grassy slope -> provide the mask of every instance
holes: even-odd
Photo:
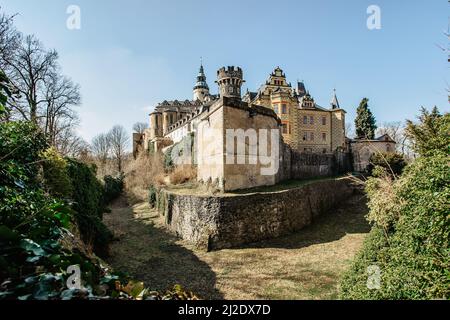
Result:
[[[167,232],[164,228],[163,221],[155,210],[150,210],[146,204],[139,204],[131,208],[123,198],[116,201],[111,214],[105,214],[104,220],[119,240],[112,244],[112,257],[109,262],[116,269],[129,272],[132,276],[144,282],[151,288],[160,290],[168,288],[177,283],[207,299],[337,299],[338,284],[341,274],[348,267],[349,262],[361,247],[364,238],[369,229],[364,217],[367,212],[363,199],[356,195],[340,208],[329,214],[318,218],[312,226],[292,235],[248,246],[241,249],[224,250],[210,253],[199,251]]]

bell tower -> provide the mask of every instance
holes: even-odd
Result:
[[[200,100],[202,103],[208,95],[209,97],[209,89],[208,85],[206,81],[206,77],[204,71],[204,69],[202,63],[201,64],[200,69],[197,78],[196,84],[194,88],[193,89],[193,100],[195,101]]]
[[[219,88],[219,93],[221,97],[234,97],[241,98],[241,87],[244,82],[242,69],[240,67],[228,66],[227,68],[223,67],[217,71],[217,79],[216,83],[218,84]]]

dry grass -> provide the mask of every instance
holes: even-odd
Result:
[[[153,184],[159,184],[161,181],[161,176],[164,176],[164,166],[161,154],[147,155],[143,153],[135,160],[133,158],[126,163],[125,172],[125,190],[129,199],[133,204],[142,201],[146,201],[148,198],[148,194],[149,186]]]
[[[186,183],[191,181],[195,181],[197,177],[197,168],[191,165],[183,165],[177,167],[171,172],[169,176],[169,180],[172,185],[178,185]]]
[[[143,203],[130,207],[120,199],[115,203],[111,214],[105,214],[105,223],[120,237],[120,241],[113,243],[111,247],[112,257],[109,262],[116,269],[129,272],[132,276],[144,282],[151,288],[161,290],[168,288],[177,283],[207,299],[337,299],[339,279],[344,270],[349,266],[349,262],[360,249],[369,227],[364,217],[367,212],[364,199],[359,196],[355,196],[332,213],[319,217],[312,226],[292,235],[252,245],[239,249],[225,250],[207,253],[196,249],[166,231],[163,219],[155,210],[151,210],[147,204]]]

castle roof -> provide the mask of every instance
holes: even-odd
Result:
[[[396,143],[396,141],[391,138],[388,134],[385,134],[381,136],[374,139],[357,138],[351,139],[349,140],[352,142],[358,143],[369,142],[385,142]]]

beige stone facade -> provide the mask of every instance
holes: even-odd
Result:
[[[336,95],[334,95],[330,109],[321,108],[306,90],[302,82],[297,82],[297,89],[293,89],[290,83],[287,82],[284,72],[278,66],[271,74],[263,86],[256,92],[247,92],[243,99],[244,101],[266,107],[272,109],[278,116],[282,123],[282,133],[284,141],[295,151],[309,153],[332,153],[339,149],[345,149],[345,111],[341,109],[337,100]]]
[[[350,140],[350,148],[352,153],[353,159],[353,167],[355,171],[360,172],[365,172],[370,164],[370,158],[376,153],[395,153],[396,143],[389,135],[386,134],[378,138],[372,140],[364,139],[358,139]]]

